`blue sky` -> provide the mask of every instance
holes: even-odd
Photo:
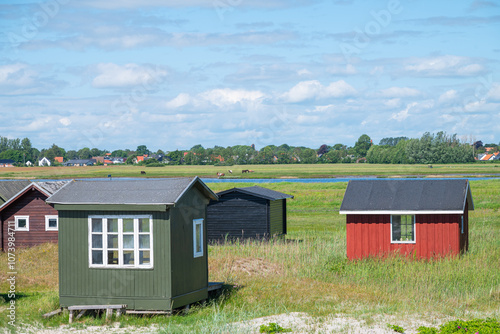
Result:
[[[447,131],[465,141],[481,140],[486,143],[500,143],[500,2],[484,0],[454,1],[258,0],[134,0],[112,1],[86,0],[49,0],[45,1],[0,1],[0,136],[11,138],[30,138],[34,147],[41,149],[56,144],[68,150],[86,147],[113,150],[147,145],[150,150],[188,149],[197,143],[206,147],[256,144],[257,149],[269,144],[313,147],[342,143],[352,146],[361,134],[368,134],[376,144],[384,137],[419,137],[425,132]]]

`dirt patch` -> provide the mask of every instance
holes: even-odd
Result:
[[[233,271],[244,273],[250,276],[267,276],[271,275],[273,276],[280,275],[283,270],[279,265],[265,261],[265,260],[257,258],[238,258],[233,261]]]
[[[257,277],[261,278],[282,276],[284,272],[282,265],[270,262],[260,258],[251,258],[232,257],[228,258],[216,258],[218,259],[210,258],[209,261],[209,271],[211,274],[211,280],[229,282],[237,282],[241,283],[251,277]]]

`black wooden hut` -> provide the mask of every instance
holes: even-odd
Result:
[[[287,233],[286,199],[294,196],[257,186],[252,187],[234,188],[217,193],[219,200],[217,201],[211,200],[207,210],[207,237],[209,242],[218,241],[226,239],[247,238],[266,238],[283,235]]]

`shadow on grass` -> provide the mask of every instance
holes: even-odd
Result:
[[[5,303],[6,304],[10,303],[11,300],[15,300],[16,301],[20,299],[28,297],[32,297],[36,295],[38,293],[18,293],[16,292],[15,294],[5,293],[1,293],[0,296],[0,305]]]

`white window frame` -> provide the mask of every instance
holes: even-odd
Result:
[[[18,231],[29,231],[29,216],[16,216],[14,217],[15,221],[15,230]],[[21,228],[19,226],[19,220],[22,220],[20,219],[25,219],[26,221],[26,226]]]
[[[193,222],[193,256],[194,258],[201,257],[204,255],[204,248],[203,237],[204,233],[203,228],[203,223],[204,219],[200,218],[202,219],[194,219]],[[197,251],[198,246],[196,241],[197,239],[197,231],[196,233],[197,226],[200,226],[200,234],[201,232],[200,239],[200,247],[201,251]]]
[[[392,215],[391,213],[390,218],[390,234],[391,244],[415,244],[416,242],[416,215],[410,214],[398,214]],[[405,241],[407,240],[400,241],[402,240],[393,240],[393,216],[412,216],[413,224],[413,239],[415,240],[409,241],[411,240]]]
[[[58,231],[59,222],[58,221],[58,215],[46,215],[45,218],[45,230],[48,231]],[[56,219],[56,227],[50,227],[49,224],[50,219]]]
[[[88,215],[88,244],[89,268],[94,268],[117,269],[123,268],[128,269],[150,269],[154,268],[153,227],[153,219],[152,215]],[[123,264],[123,253],[124,249],[123,244],[123,219],[134,219],[134,250],[134,259],[136,259],[135,264]],[[108,234],[107,229],[107,219],[119,219],[118,228],[118,264],[108,264],[108,249],[107,238]],[[150,263],[146,264],[139,264],[139,238],[140,234],[144,235],[145,234],[149,235],[149,241]],[[92,248],[92,218],[102,219],[102,248]],[[92,264],[92,250],[102,250],[103,264]],[[149,219],[149,232],[143,232],[139,233],[139,227],[138,219]]]

